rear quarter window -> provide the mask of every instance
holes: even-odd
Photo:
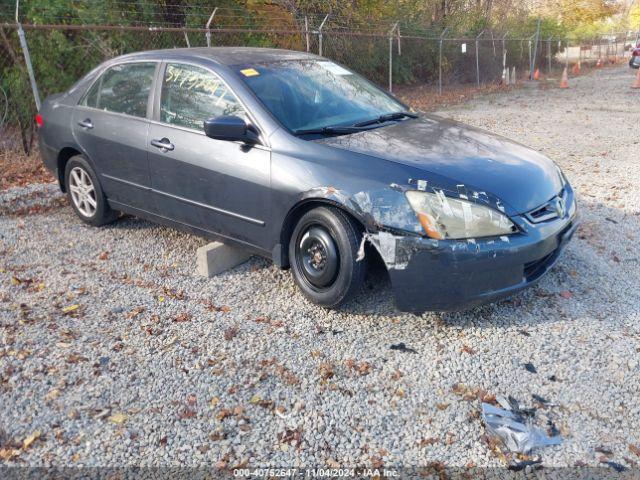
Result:
[[[101,77],[93,84],[81,101],[81,105],[111,112],[120,113],[142,118],[146,117],[148,97],[152,86],[156,63],[150,62],[130,63],[113,66],[103,73]]]

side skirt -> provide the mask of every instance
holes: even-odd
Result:
[[[252,253],[273,261],[272,252],[268,251],[249,243],[195,226],[176,221],[169,218],[108,199],[107,200],[108,204],[115,210],[172,228],[196,235],[207,239],[220,241],[227,244],[234,245],[240,248],[251,251]]]

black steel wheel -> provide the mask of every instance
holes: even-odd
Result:
[[[318,207],[308,212],[300,218],[293,232],[289,246],[289,256],[294,278],[303,294],[314,303],[328,307],[336,307],[348,300],[359,290],[362,284],[366,266],[364,260],[357,263],[356,258],[362,231],[356,222],[344,212],[334,207]]]

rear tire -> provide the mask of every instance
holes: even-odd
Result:
[[[289,255],[293,277],[300,290],[310,301],[324,307],[333,308],[345,303],[361,289],[366,269],[366,260],[356,261],[362,230],[354,220],[342,211],[333,207],[318,207],[301,216],[292,234],[289,245]]]
[[[71,205],[78,217],[84,222],[93,226],[100,226],[114,221],[118,216],[118,212],[113,211],[108,204],[101,187],[96,174],[86,159],[80,154],[69,159],[65,167],[65,184],[68,198]]]

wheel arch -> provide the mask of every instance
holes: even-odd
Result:
[[[58,154],[56,163],[57,167],[57,172],[58,180],[60,188],[63,192],[66,192],[65,177],[65,170],[67,162],[73,157],[78,155],[82,155],[82,152],[78,148],[67,146],[62,148]]]
[[[364,219],[354,211],[347,206],[337,201],[331,199],[319,197],[304,198],[298,202],[288,211],[282,224],[279,240],[279,244],[275,248],[273,254],[274,262],[282,268],[289,268],[288,248],[293,231],[298,221],[304,214],[313,209],[324,206],[337,208],[354,220],[362,231],[366,230],[366,224]]]

